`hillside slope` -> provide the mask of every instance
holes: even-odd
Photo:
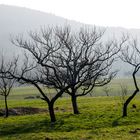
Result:
[[[82,23],[69,20],[65,19],[61,17],[56,16],[52,14],[42,12],[25,8],[12,6],[2,5],[0,5],[0,52],[3,52],[8,57],[12,55],[12,54],[16,54],[18,50],[17,47],[13,46],[10,41],[10,36],[15,36],[19,34],[19,33],[23,33],[23,34],[31,30],[37,30],[42,26],[46,26],[59,25],[63,26],[67,25],[71,25],[72,28],[78,28],[84,25]],[[104,36],[104,39],[113,38],[120,38],[122,35],[122,33],[126,33],[131,34],[135,37],[140,37],[140,30],[136,29],[128,29],[117,27],[107,27],[107,29]],[[119,62],[117,65],[118,68],[124,67],[122,63]]]

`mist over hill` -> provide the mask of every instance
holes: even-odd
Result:
[[[0,5],[0,49],[2,49],[5,53],[5,51],[8,53],[7,51],[12,48],[12,49],[14,53],[13,47],[10,41],[10,36],[15,36],[19,34],[19,33],[23,33],[23,34],[31,30],[38,30],[41,26],[45,26],[50,25],[48,26],[57,25],[62,25],[67,24],[68,21],[65,19],[54,15],[41,12],[33,10],[27,9],[28,8],[23,8],[12,6]],[[70,23],[76,25],[76,21],[75,23]],[[14,49],[16,49],[15,47]]]
[[[25,8],[17,7],[14,6],[0,5],[0,52],[2,52],[8,57],[9,57],[14,54],[18,53],[18,48],[12,45],[10,41],[10,36],[15,36],[19,34],[20,33],[26,33],[31,30],[38,30],[43,26],[54,26],[56,25],[61,26],[70,25],[71,27],[76,29],[85,25],[79,22],[72,21],[61,17],[56,16],[52,14],[42,12]],[[127,29],[119,27],[107,27],[104,36],[105,39],[114,38],[120,38],[122,35],[122,33],[126,33],[130,34],[134,37],[140,37],[140,30],[136,29]],[[127,69],[130,67],[126,66],[124,68],[124,64],[119,62],[116,64],[118,69],[123,69],[121,73],[124,73],[125,69],[129,70]],[[88,25],[91,26],[93,25]]]

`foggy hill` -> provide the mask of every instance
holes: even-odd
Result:
[[[69,20],[50,14],[43,12],[38,11],[25,8],[17,7],[14,6],[0,5],[0,52],[6,53],[4,54],[8,56],[10,56],[13,52],[14,54],[17,52],[17,48],[13,46],[10,42],[10,35],[14,35],[13,36],[20,34],[18,33],[25,33],[28,31],[32,30],[36,30],[40,28],[41,26],[45,26],[50,25],[48,26],[57,25],[71,25],[73,29],[74,28],[78,28],[84,25],[82,23]],[[106,39],[114,37],[118,38],[121,37],[122,33],[129,33],[133,35],[134,37],[136,36],[140,36],[140,30],[136,29],[130,29],[128,30],[124,28],[116,27],[107,27],[106,34],[105,32],[105,37]],[[120,64],[116,67],[122,67],[122,64]]]
[[[63,18],[59,17],[58,17],[54,15],[41,12],[33,10],[27,9],[28,8],[23,8],[12,6],[0,5],[0,50],[6,51],[8,54],[7,50],[12,47],[10,46],[12,45],[9,40],[11,35],[14,36],[19,34],[20,33],[25,33],[31,30],[36,30],[40,28],[41,26],[45,26],[50,25],[48,26],[57,25],[63,25],[69,23],[67,22],[69,21]],[[71,21],[70,23],[76,26],[77,25],[80,23],[73,22]],[[12,48],[13,50],[13,47]]]

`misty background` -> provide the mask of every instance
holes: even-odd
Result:
[[[21,53],[19,49],[10,42],[10,38],[16,36],[20,34],[26,35],[29,31],[40,31],[38,30],[42,27],[49,26],[63,26],[70,25],[72,29],[76,30],[81,27],[85,26],[94,27],[94,25],[87,25],[82,23],[56,16],[52,14],[47,13],[29,9],[14,6],[0,5],[0,53],[7,57],[7,59],[12,57],[14,55]],[[112,39],[116,38],[117,39],[121,38],[122,34],[130,34],[135,38],[136,36],[139,40],[140,38],[140,30],[138,29],[129,29],[118,27],[99,27],[99,26],[96,28],[106,29],[106,31],[104,35],[104,40]],[[130,72],[131,70],[130,66],[120,61],[119,61],[114,64],[115,69],[121,70],[118,74],[118,78],[119,77],[125,76],[125,74]]]

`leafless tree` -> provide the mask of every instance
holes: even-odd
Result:
[[[66,84],[71,86],[70,87],[67,91],[67,92],[71,97],[74,114],[78,114],[79,112],[77,104],[77,97],[86,95],[92,91],[94,87],[99,86],[103,86],[109,83],[116,74],[116,71],[112,72],[111,73],[111,68],[113,63],[115,59],[115,55],[119,52],[122,45],[126,40],[124,37],[120,43],[116,43],[116,41],[111,41],[103,42],[102,38],[104,33],[105,32],[101,30],[97,30],[97,28],[93,28],[91,29],[87,28],[83,28],[79,31],[74,34],[70,29],[71,28],[66,28],[64,29],[58,29],[57,31],[57,35],[60,41],[61,46],[60,50],[61,51],[54,56],[57,58],[57,61],[53,61],[54,65],[55,65],[63,70],[62,72],[65,78],[66,77],[67,77]]]
[[[0,71],[0,75],[5,75],[5,77],[9,80],[15,79],[21,84],[29,84],[35,86],[38,90],[42,96],[41,99],[47,102],[48,106],[49,114],[50,114],[51,122],[55,122],[56,120],[55,114],[54,111],[54,104],[57,99],[61,96],[68,87],[67,85],[66,87],[64,82],[62,82],[60,86],[59,83],[57,81],[53,83],[56,87],[59,86],[59,89],[56,90],[56,94],[53,94],[51,98],[49,96],[46,92],[46,90],[44,90],[44,86],[46,87],[50,87],[52,84],[52,80],[50,79],[50,81],[46,79],[51,78],[53,78],[53,77],[51,73],[52,72],[48,72],[44,73],[45,70],[41,70],[44,68],[41,68],[38,64],[34,62],[30,63],[29,61],[29,57],[25,57],[24,62],[22,65],[20,64],[18,63],[21,63],[18,58],[15,59],[9,63],[11,67],[9,68],[11,69],[7,69],[7,67],[5,67],[5,71],[1,70]],[[21,67],[19,66],[20,65],[21,65]],[[50,71],[53,69],[49,70]]]
[[[12,78],[12,79],[7,78],[5,71],[6,70],[5,67],[4,59],[2,56],[0,64],[0,71],[4,72],[0,74],[0,95],[4,96],[5,106],[5,117],[8,117],[9,115],[8,106],[7,99],[14,85],[15,81],[16,80]],[[9,69],[11,69],[11,65],[6,65],[7,69],[11,70]]]
[[[106,85],[104,87],[103,85],[103,90],[107,97],[108,95],[109,97],[109,92],[111,92],[111,88]]]
[[[24,84],[25,83],[31,84],[33,85],[38,89],[42,96],[41,99],[42,99],[48,103],[48,109],[50,114],[51,122],[55,122],[56,120],[55,114],[54,111],[54,104],[57,99],[62,96],[63,93],[68,89],[70,85],[67,85],[66,81],[66,74],[64,79],[64,76],[60,70],[60,68],[55,66],[52,62],[56,60],[54,56],[59,52],[61,45],[59,41],[57,40],[57,36],[53,28],[47,28],[47,30],[43,29],[40,30],[42,31],[38,34],[37,32],[30,32],[29,35],[29,40],[26,39],[24,40],[23,36],[19,36],[13,39],[12,38],[12,43],[24,50],[24,58],[25,56],[23,63],[18,58],[13,61],[11,61],[11,66],[12,64],[11,70],[7,69],[6,73],[9,79],[10,78],[17,79],[20,83]],[[50,99],[47,93],[45,93],[44,87],[51,87],[55,89],[56,89],[56,94],[54,94]]]
[[[120,89],[121,87],[120,95],[122,104],[123,106],[126,101],[126,99],[128,95],[128,86],[125,84],[120,84]]]
[[[129,104],[133,99],[139,91],[139,87],[138,87],[136,75],[140,68],[140,51],[139,49],[137,40],[133,39],[131,40],[133,41],[128,41],[127,45],[126,43],[124,47],[124,49],[120,52],[122,52],[121,57],[122,60],[127,63],[131,65],[133,68],[132,76],[133,78],[135,89],[132,95],[128,97],[128,98],[125,102],[123,106],[123,117],[127,116],[127,108]]]
[[[92,91],[95,86],[101,86],[105,85],[110,82],[112,78],[116,75],[116,71],[111,72],[111,66],[115,59],[115,56],[120,50],[121,45],[126,41],[124,39],[119,45],[113,41],[108,41],[105,43],[103,43],[102,38],[104,31],[98,30],[95,28],[89,29],[85,28],[81,28],[81,30],[73,32],[69,27],[60,28],[62,27],[56,27],[54,28],[41,29],[41,33],[33,32],[29,33],[30,40],[25,39],[22,37],[18,37],[12,41],[15,45],[27,51],[29,55],[33,56],[33,61],[36,65],[36,73],[34,71],[35,81],[33,77],[29,79],[30,76],[22,77],[25,75],[21,73],[21,77],[18,77],[18,79],[21,79],[34,85],[39,90],[43,97],[43,100],[47,101],[50,111],[50,115],[55,113],[53,110],[53,105],[57,98],[61,96],[66,91],[71,97],[74,114],[78,114],[79,112],[77,104],[77,97],[86,95]],[[38,84],[44,85],[48,87],[50,86],[56,89],[57,93],[51,100],[47,97],[41,89]],[[32,70],[26,66],[24,71],[24,73]],[[53,116],[52,122],[55,120],[54,115]],[[78,91],[79,89],[83,89],[79,92]]]

